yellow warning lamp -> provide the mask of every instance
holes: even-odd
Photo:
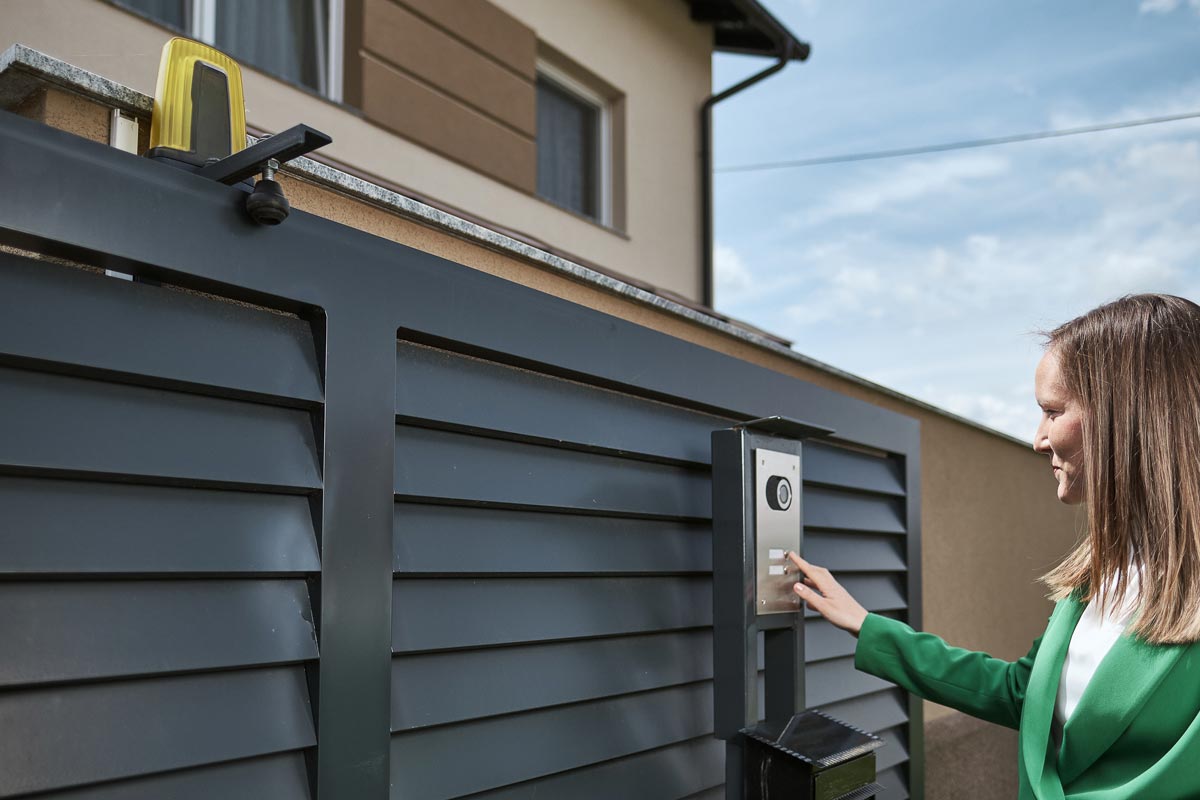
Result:
[[[245,208],[251,219],[262,225],[277,225],[289,216],[290,206],[274,176],[282,164],[330,143],[332,138],[301,123],[247,147],[241,69],[234,60],[212,47],[184,38],[172,38],[163,48],[155,97],[147,157],[227,185],[241,184],[256,174],[261,175],[246,199]]]
[[[174,160],[197,166],[232,155],[246,147],[245,114],[241,69],[233,59],[212,47],[176,36],[163,46],[154,101],[148,157]]]

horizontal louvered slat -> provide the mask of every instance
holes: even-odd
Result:
[[[903,571],[906,567],[906,540],[900,536],[860,534],[849,536],[844,533],[836,533],[824,531],[810,531],[804,537],[802,551],[806,560],[834,571]]]
[[[910,796],[906,788],[908,781],[907,768],[902,765],[891,769],[880,771],[875,781],[885,787],[883,791],[876,796],[876,800],[906,800]]]
[[[49,790],[300,749],[315,743],[304,672],[300,667],[273,668],[52,688],[0,694],[0,730],[20,731],[20,735],[6,738],[6,747],[0,750],[0,796]]]
[[[121,281],[84,271],[0,252],[0,267],[5,273],[4,290],[0,297],[0,354],[101,371],[109,371],[168,384],[217,387],[242,393],[317,402],[323,398],[314,340],[309,325],[302,320],[141,283]]]
[[[401,426],[397,428],[395,482],[396,495],[424,498],[441,498],[471,503],[495,503],[586,511],[697,518],[705,518],[711,513],[710,482],[707,472],[615,457],[454,433]]]
[[[150,573],[223,573],[312,572],[320,569],[309,502],[301,496],[5,477],[0,477],[0,507],[5,510],[0,532],[0,577],[52,573],[97,574]]]
[[[588,447],[707,464],[711,461],[710,432],[732,425],[730,420],[546,375],[401,341],[398,345],[396,413],[401,418],[430,421]]]
[[[130,581],[16,582],[0,583],[0,642],[5,642],[0,662],[0,687],[73,680],[290,662],[315,658],[317,653],[309,599],[304,581],[208,580],[200,581]]]
[[[393,650],[399,652],[539,641],[711,626],[711,580],[701,577],[631,578],[588,578],[559,579],[404,579],[393,582]]]
[[[392,727],[395,731],[617,695],[712,678],[712,638],[709,630],[701,630],[458,651],[401,656],[393,659]],[[838,693],[837,680],[852,664],[855,639],[822,620],[805,624],[810,705],[829,703],[829,693]],[[813,662],[838,658],[832,675]],[[873,692],[889,685],[855,672],[871,681],[866,691]],[[829,631],[848,639],[847,647]],[[529,682],[530,674],[538,674],[538,681]],[[822,694],[814,699],[814,690]]]
[[[187,394],[0,367],[0,466],[151,478],[175,481],[186,480],[312,490],[321,484],[312,424],[308,412]]]
[[[399,730],[617,695],[710,679],[712,675],[712,640],[708,630],[648,635],[399,657],[393,660],[392,729]]]
[[[822,619],[811,619],[806,621],[804,626],[806,646],[805,655],[808,663],[854,654],[857,643],[857,639]],[[895,617],[897,612],[879,611],[880,616]],[[761,663],[761,635],[760,637],[760,665]]]
[[[838,581],[854,598],[871,612],[902,610],[906,607],[903,573],[865,575],[853,574],[834,574]],[[819,616],[815,611],[807,608],[804,615],[808,618],[815,618]]]
[[[710,626],[712,621],[711,580],[705,577],[647,577],[625,578],[584,577],[580,578],[476,578],[398,579],[393,586],[393,650],[403,652],[636,633]],[[892,576],[842,577],[842,582],[871,612],[904,608],[898,577]]]
[[[502,789],[470,795],[471,800],[525,800],[536,797],[576,800],[662,800],[666,798],[679,798],[723,782],[725,743],[709,736],[523,783]]]
[[[905,495],[902,469],[897,461],[891,458],[874,456],[814,440],[805,443],[803,457],[803,480],[850,489],[856,489],[898,496]]]
[[[855,669],[852,656],[843,658],[828,660],[806,666],[806,703],[811,706],[822,706],[859,696],[887,689],[894,684]]]
[[[884,730],[908,722],[907,695],[901,690],[893,688],[870,695],[858,697],[848,700],[826,704],[819,707],[834,717],[855,727],[868,731]]]
[[[908,734],[905,726],[899,726],[885,730],[876,733],[886,744],[877,751],[877,769],[882,770],[889,769],[897,765],[905,763],[910,759],[907,746]]]
[[[502,511],[488,508],[398,503],[395,510],[394,568],[397,573],[654,573],[661,574],[711,571],[711,528],[703,523],[536,512]]]
[[[806,528],[903,534],[906,530],[903,513],[903,500],[880,496],[864,495],[814,486],[804,486],[802,511]]]
[[[856,638],[821,618],[820,620],[806,620],[804,627],[805,633],[805,660],[810,663],[854,654],[857,642]]]
[[[409,800],[451,797],[494,788],[696,738],[712,731],[712,690],[710,681],[627,696],[393,735],[391,751],[392,796]],[[463,769],[447,769],[450,764],[463,764]]]
[[[310,800],[305,760],[302,752],[291,752],[175,772],[143,778],[42,795],[47,800]]]

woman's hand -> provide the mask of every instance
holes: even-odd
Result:
[[[848,632],[857,637],[868,612],[834,579],[828,569],[810,564],[793,551],[785,554],[804,576],[803,581],[794,585],[794,590],[801,599],[835,626]]]

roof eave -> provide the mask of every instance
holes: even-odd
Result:
[[[714,27],[714,49],[718,51],[752,55],[767,56],[802,61],[807,59],[811,51],[810,45],[798,38],[756,0],[686,0],[690,6],[692,20],[709,24]]]

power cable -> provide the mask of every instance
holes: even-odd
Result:
[[[887,150],[862,152],[804,159],[717,167],[713,172],[745,172],[773,170],[881,159],[1007,144],[1034,140],[1060,137],[1172,122],[1189,119],[1200,118],[1200,111],[1181,114],[1110,123],[1066,129],[1012,135],[985,139],[971,140]]]

